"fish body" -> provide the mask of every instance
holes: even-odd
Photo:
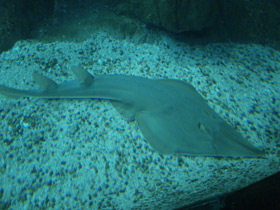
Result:
[[[81,67],[72,67],[73,73],[77,76],[77,80],[56,84],[53,80],[36,73],[33,76],[35,80],[40,86],[40,90],[20,90],[0,85],[0,94],[15,98],[24,97],[34,97],[48,99],[72,99],[93,98],[110,100],[112,104],[126,120],[132,121],[136,120],[139,127],[146,139],[157,152],[164,154],[179,154],[195,156],[236,157],[263,157],[264,152],[255,147],[244,138],[223,120],[218,114],[214,112],[192,86],[180,80],[154,80],[141,77],[122,75],[100,75],[95,78]]]

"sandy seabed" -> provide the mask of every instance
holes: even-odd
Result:
[[[12,49],[0,55],[0,83],[12,87],[23,89],[34,89],[38,88],[32,77],[32,72],[38,72],[49,77],[58,82],[76,79],[70,69],[74,65],[80,64],[93,75],[106,74],[121,74],[141,76],[151,78],[176,78],[192,84],[214,110],[254,145],[267,151],[266,158],[233,158],[193,157],[173,155],[159,155],[145,140],[135,122],[126,122],[107,100],[46,100],[29,98],[19,99],[10,99],[0,96],[0,208],[17,209],[171,209],[234,191],[262,179],[279,171],[280,165],[279,157],[280,97],[280,52],[260,45],[230,44],[189,45],[177,42],[163,35],[154,44],[138,43],[116,39],[104,32],[98,32],[82,42],[54,42],[48,43],[32,40],[17,42]]]

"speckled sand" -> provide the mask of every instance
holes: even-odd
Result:
[[[61,42],[47,43],[32,41],[20,41],[10,50],[0,55],[0,83],[17,88],[32,89],[37,87],[31,76],[34,71],[38,71],[58,82],[75,79],[70,70],[71,66],[80,63],[92,74],[110,74],[117,73],[142,76],[152,78],[177,78],[191,83],[208,102],[211,107],[240,132],[253,144],[265,149],[269,155],[263,159],[241,159],[160,155],[152,149],[143,137],[135,122],[125,122],[108,101],[100,100],[53,100],[25,99],[13,100],[0,96],[0,207],[16,210],[35,209],[162,209],[168,210],[239,189],[279,171],[280,166],[279,139],[280,116],[279,112],[280,102],[280,53],[272,49],[256,45],[228,44],[212,44],[204,46],[191,46],[173,41],[164,36],[155,44],[136,44],[123,40],[117,40],[105,33],[99,32],[80,43]]]

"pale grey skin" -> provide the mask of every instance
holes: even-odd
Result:
[[[95,78],[81,67],[73,67],[72,70],[78,78],[78,80],[57,84],[48,78],[36,73],[34,75],[35,80],[40,86],[42,90],[20,90],[0,85],[0,94],[15,98],[22,97],[54,98],[58,99],[69,98],[93,98],[106,99],[110,100],[115,108],[128,120],[136,120],[140,129],[144,136],[155,150],[163,154],[183,154],[193,156],[237,157],[263,157],[264,153],[260,150],[256,148],[245,139],[212,110],[192,86],[184,82],[177,80],[153,80],[141,77],[120,75],[102,75]]]

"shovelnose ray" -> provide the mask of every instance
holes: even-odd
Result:
[[[95,78],[89,73],[81,67],[74,66],[72,69],[78,80],[71,81],[57,84],[52,80],[37,73],[33,75],[34,79],[40,86],[40,90],[20,90],[0,85],[0,93],[6,96],[15,98],[22,97],[33,97],[49,99],[86,98],[105,99],[110,100],[112,104],[124,118],[131,121],[136,120],[138,125],[144,136],[154,149],[160,153],[165,154],[183,154],[191,156],[241,157],[263,157],[264,152],[256,148],[231,127],[217,114],[212,110],[192,86],[182,81],[167,79],[153,80],[141,77],[120,75],[100,75]]]

